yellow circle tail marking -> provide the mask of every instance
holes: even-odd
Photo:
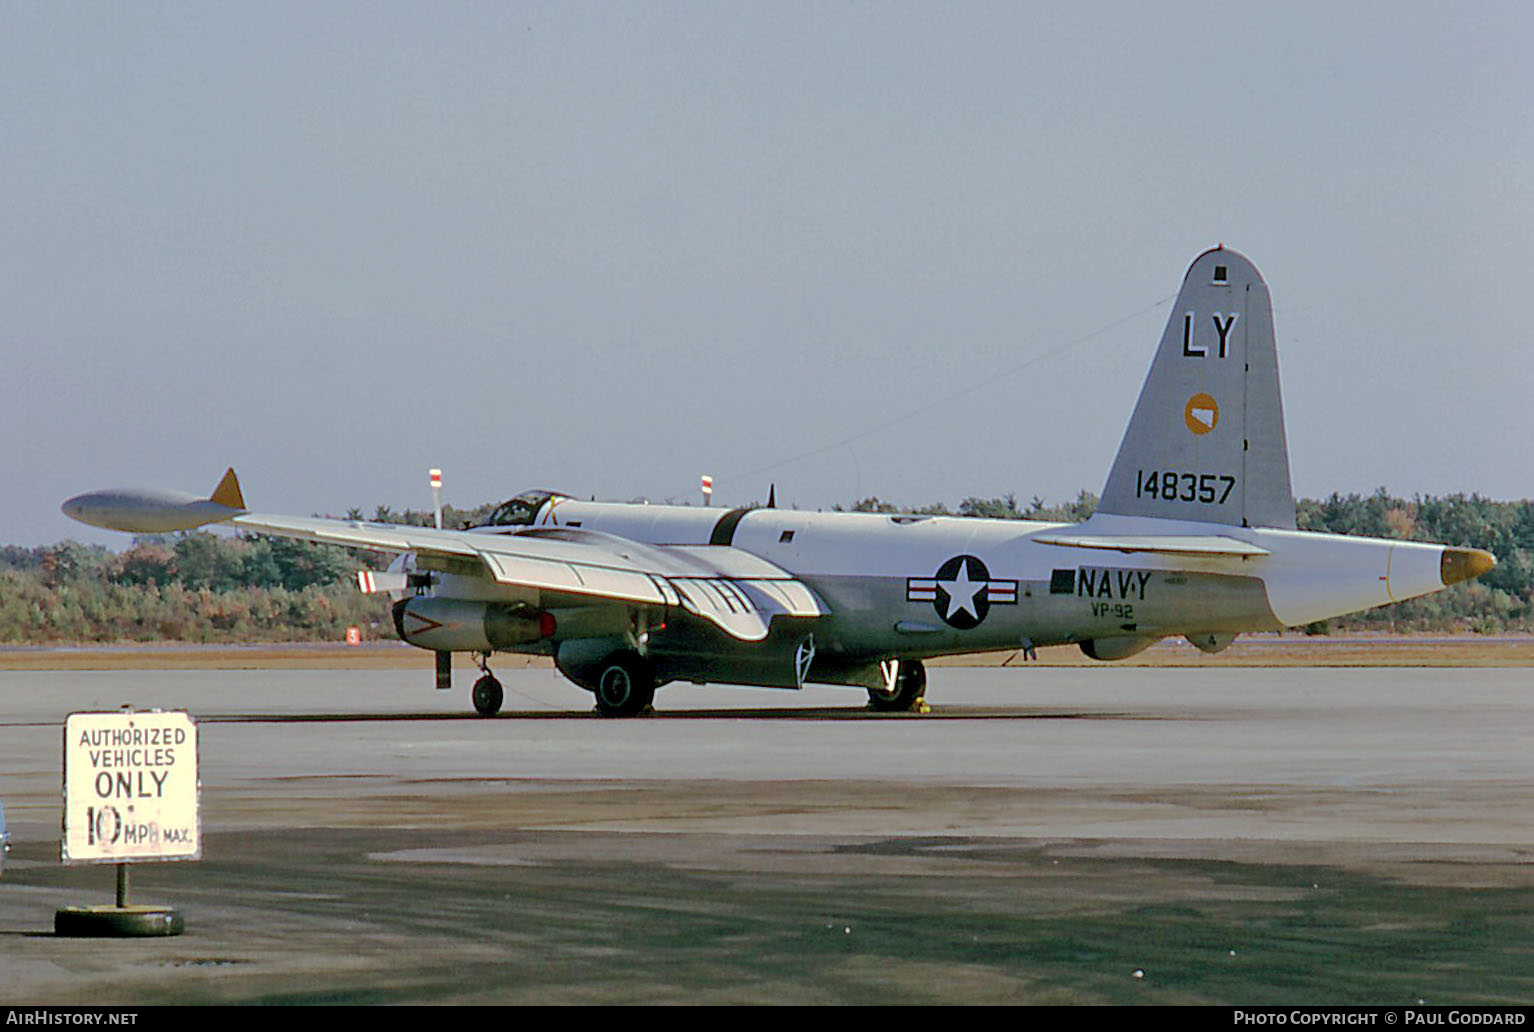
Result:
[[[1210,432],[1216,427],[1219,417],[1219,405],[1211,395],[1202,392],[1191,396],[1184,407],[1184,420],[1187,427],[1193,434],[1201,436]]]

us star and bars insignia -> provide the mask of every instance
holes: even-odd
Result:
[[[1016,605],[1018,596],[1018,580],[991,579],[985,564],[976,556],[962,555],[951,558],[940,567],[934,577],[907,578],[907,600],[913,602],[931,602],[937,614],[949,625],[961,630],[977,627],[985,619],[991,605]]]

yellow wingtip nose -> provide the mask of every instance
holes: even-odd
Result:
[[[1496,558],[1489,552],[1480,549],[1446,548],[1442,555],[1440,567],[1441,579],[1445,586],[1451,585],[1476,578],[1494,569],[1497,564]]]

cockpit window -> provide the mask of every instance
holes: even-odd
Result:
[[[542,506],[552,497],[564,497],[557,492],[545,490],[530,490],[522,493],[503,503],[494,510],[483,526],[528,526],[532,524]]]

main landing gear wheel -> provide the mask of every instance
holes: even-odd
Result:
[[[472,699],[475,710],[480,716],[491,717],[500,711],[504,698],[503,685],[492,675],[487,673],[476,681],[472,689]]]
[[[604,717],[629,717],[638,715],[652,704],[656,687],[655,678],[649,664],[637,653],[622,651],[611,654],[602,664],[596,682],[594,693],[598,710]]]
[[[885,687],[868,690],[871,709],[882,712],[905,712],[919,709],[924,699],[926,684],[926,673],[923,663],[915,660],[892,660],[880,665],[885,668]]]

